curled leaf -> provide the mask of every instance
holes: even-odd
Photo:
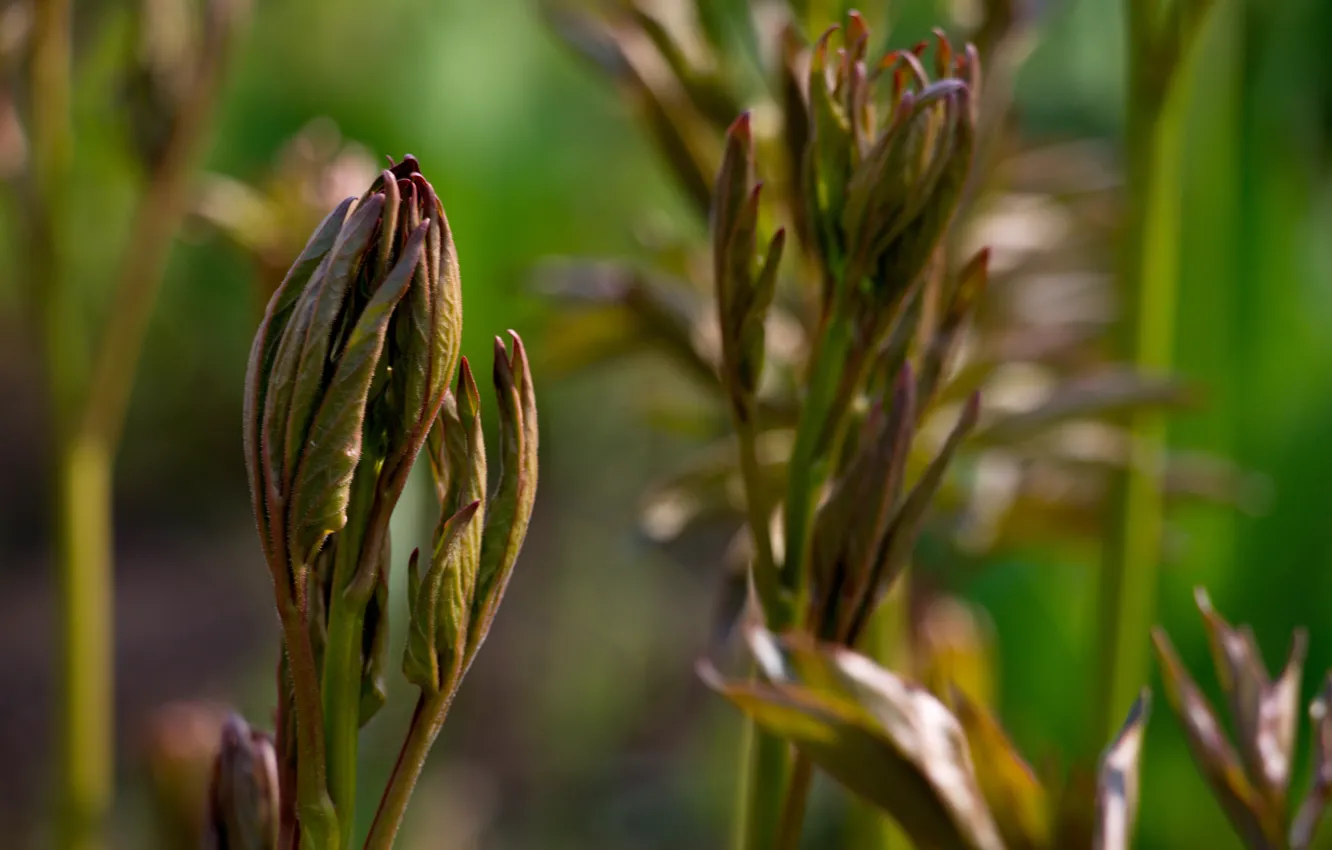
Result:
[[[538,427],[535,394],[526,353],[518,334],[510,332],[514,349],[511,356],[500,338],[495,339],[494,383],[497,395],[500,424],[500,469],[497,487],[487,506],[469,628],[465,666],[473,658],[483,642],[496,613],[526,535],[535,499],[538,475]]]

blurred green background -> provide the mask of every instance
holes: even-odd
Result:
[[[490,337],[512,326],[529,340],[542,412],[542,477],[533,528],[502,612],[438,745],[408,828],[418,848],[722,848],[732,802],[739,716],[698,683],[692,665],[707,650],[718,589],[718,544],[662,552],[639,531],[639,495],[690,447],[686,438],[652,429],[645,411],[658,399],[688,391],[666,364],[648,356],[574,375],[542,374],[550,308],[530,287],[533,263],[556,255],[634,257],[637,229],[662,217],[689,220],[649,141],[618,96],[546,32],[533,0],[275,0],[256,4],[206,162],[208,174],[258,184],[291,153],[293,136],[352,141],[371,159],[415,153],[445,203],[458,245],[466,299],[466,354],[488,364]],[[1311,629],[1306,702],[1332,658],[1332,141],[1332,5],[1322,0],[1220,0],[1197,55],[1189,88],[1178,369],[1207,389],[1205,409],[1174,421],[1173,443],[1223,454],[1268,477],[1273,498],[1258,517],[1202,507],[1177,514],[1181,548],[1162,576],[1159,617],[1210,694],[1217,693],[1190,588],[1203,583],[1231,621],[1251,622],[1271,666],[1279,663],[1295,624]],[[143,847],[149,822],[142,754],[156,709],[172,700],[207,699],[234,705],[262,726],[272,705],[277,628],[250,516],[239,436],[241,386],[248,347],[266,296],[250,257],[197,216],[177,243],[148,337],[119,461],[116,486],[116,660],[120,790],[114,822],[118,848]],[[0,288],[0,765],[0,834],[6,847],[39,841],[48,796],[54,637],[45,455],[49,445],[33,328],[11,271]],[[968,588],[998,626],[1002,715],[1021,749],[1037,762],[1076,747],[1092,675],[1095,545],[1074,552],[1034,549],[986,566]],[[115,70],[135,4],[79,3],[76,97],[78,285],[90,292],[86,336],[100,327],[108,274],[131,208],[132,154],[124,131],[130,119]],[[1019,116],[1030,139],[1116,141],[1122,114],[1122,39],[1117,1],[1029,2],[1040,37],[1019,79]],[[1173,718],[1158,710],[1148,731],[1138,847],[1238,847],[1192,766]],[[385,775],[403,727],[404,693],[367,728],[366,769]],[[395,521],[395,551],[405,554],[427,531],[421,482]],[[897,4],[907,30],[957,12],[914,0]],[[0,269],[16,269],[14,208],[5,206]],[[821,787],[821,818],[836,815],[836,795]]]

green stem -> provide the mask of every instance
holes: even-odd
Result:
[[[753,422],[753,409],[744,415],[736,414],[731,417],[737,434],[741,470],[744,483],[747,517],[754,546],[754,562],[752,571],[759,598],[763,602],[765,610],[776,610],[784,607],[782,588],[771,540],[769,507],[765,497],[766,489],[757,450],[757,434]]]
[[[301,844],[305,850],[338,850],[338,838],[335,813],[328,793],[325,760],[325,739],[318,670],[306,623],[308,607],[304,580],[296,582],[296,598],[292,597],[289,579],[284,575],[274,575],[286,654],[293,684],[297,739],[297,815],[300,826]],[[309,570],[293,564],[292,575],[304,578]]]
[[[828,458],[835,450],[836,440],[831,441],[834,447],[830,450],[820,445],[826,434],[836,430],[837,424],[828,422],[852,342],[851,323],[839,318],[836,308],[820,334],[813,353],[808,381],[808,394],[802,409],[788,467],[788,486],[785,510],[786,545],[782,575],[783,587],[795,601],[795,605],[769,624],[774,629],[789,628],[802,618],[808,586],[808,555],[817,500],[829,473]]]
[[[110,566],[111,454],[105,444],[76,435],[66,440],[59,450],[57,504],[59,607],[61,641],[60,756],[59,847],[69,850],[88,850],[102,846],[101,835],[112,797],[112,584]]]
[[[33,7],[30,71],[32,183],[26,195],[28,273],[43,335],[43,355],[56,448],[54,466],[60,668],[58,785],[56,802],[57,846],[65,850],[92,850],[101,846],[103,826],[112,796],[112,590],[110,574],[111,453],[103,442],[80,430],[77,423],[80,387],[76,351],[70,340],[70,293],[63,266],[65,255],[62,227],[65,215],[73,137],[70,118],[71,10],[70,0],[42,0]]]
[[[803,616],[808,590],[808,553],[816,503],[828,474],[828,453],[821,444],[828,433],[838,430],[829,420],[852,341],[849,323],[835,319],[827,322],[818,337],[812,358],[808,384],[809,392],[802,409],[788,470],[788,489],[785,510],[786,548],[781,580],[782,604],[767,612],[768,627],[777,632],[795,627]],[[742,750],[744,754],[742,787],[736,845],[743,850],[769,850],[774,847],[788,802],[787,779],[792,775],[791,748],[783,741],[764,732],[747,719]],[[799,823],[787,826],[799,832]]]
[[[57,440],[56,475],[57,560],[62,681],[60,702],[59,847],[72,850],[98,847],[113,791],[112,702],[112,482],[114,457],[146,323],[172,235],[178,227],[184,203],[185,181],[212,107],[231,28],[212,26],[215,37],[203,62],[135,220],[103,344],[92,363],[93,379],[87,381],[73,339],[77,333],[64,264],[68,250],[61,232],[66,216],[73,142],[70,111],[71,3],[67,0],[40,0],[34,7],[30,74],[32,182],[28,196],[30,278],[40,309],[53,423]]]
[[[1177,296],[1182,112],[1168,95],[1179,90],[1176,67],[1154,67],[1153,59],[1164,54],[1151,44],[1151,4],[1129,0],[1128,113],[1126,126],[1127,230],[1124,244],[1122,290],[1126,302],[1123,349],[1141,375],[1163,375],[1171,369]],[[1101,583],[1100,667],[1105,673],[1095,729],[1097,749],[1114,732],[1146,680],[1164,527],[1162,477],[1167,440],[1166,417],[1159,411],[1136,412],[1129,421],[1130,453],[1127,467],[1116,483]]]
[[[734,847],[738,850],[771,850],[776,846],[778,830],[785,801],[788,774],[791,767],[791,748],[785,741],[760,729],[751,718],[745,717],[742,736],[742,775]]]
[[[366,612],[379,578],[380,561],[393,505],[402,491],[401,485],[385,494],[377,488],[383,461],[371,450],[361,458],[366,469],[353,482],[348,515],[352,518],[340,534],[334,559],[323,662],[322,690],[329,790],[338,817],[342,847],[351,847],[355,828],[356,781],[362,688],[365,670],[363,651]]]
[[[446,718],[454,697],[459,676],[455,675],[443,690],[428,699],[424,694],[420,697],[405,740],[381,801],[365,845],[365,850],[391,850],[412,794],[422,772],[429,752]]]
[[[330,605],[327,640],[324,652],[323,695],[329,792],[338,817],[342,847],[349,848],[353,840],[355,820],[356,782],[360,720],[360,701],[362,670],[362,633],[364,629],[365,608],[349,598],[349,594],[335,591]]]
[[[797,850],[800,844],[809,793],[813,777],[813,764],[803,753],[797,752],[794,757],[790,780],[787,785],[775,846],[779,850]]]

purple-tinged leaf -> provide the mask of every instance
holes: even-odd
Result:
[[[1318,697],[1311,704],[1309,711],[1313,735],[1312,754],[1312,780],[1309,790],[1299,808],[1290,832],[1290,850],[1304,850],[1311,846],[1332,796],[1332,673],[1328,673]]]
[[[1234,828],[1248,847],[1263,850],[1279,848],[1285,840],[1280,831],[1272,834],[1263,819],[1264,801],[1246,775],[1239,757],[1225,735],[1212,709],[1180,661],[1165,631],[1157,627],[1151,634],[1160,664],[1168,702],[1183,727],[1195,762]]]
[[[1288,661],[1280,678],[1271,682],[1251,631],[1246,628],[1235,629],[1215,611],[1204,589],[1200,587],[1195,590],[1196,603],[1204,618],[1208,637],[1221,685],[1226,694],[1239,741],[1239,750],[1249,776],[1266,799],[1267,819],[1275,821],[1284,818],[1299,714],[1300,680],[1307,643],[1307,634],[1299,629],[1294,635]]]

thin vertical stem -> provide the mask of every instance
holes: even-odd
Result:
[[[428,698],[423,694],[418,701],[410,726],[364,846],[366,850],[392,850],[396,836],[400,829],[409,801],[422,772],[431,748],[447,716],[463,672],[461,664],[440,692]]]
[[[828,456],[835,453],[835,439],[826,447],[819,442],[838,427],[828,421],[852,342],[849,322],[835,318],[824,324],[815,345],[807,381],[808,394],[802,407],[788,468],[788,484],[785,512],[786,547],[782,573],[783,585],[796,601],[793,609],[780,612],[776,623],[770,611],[770,627],[788,628],[803,616],[804,597],[808,587],[808,556],[818,498],[829,474]]]
[[[58,846],[64,850],[93,850],[101,845],[101,833],[112,795],[112,750],[110,523],[111,456],[103,444],[78,431],[79,375],[67,328],[69,290],[63,263],[65,255],[62,233],[73,141],[70,116],[71,10],[70,0],[41,0],[34,7],[30,69],[32,180],[27,197],[29,275],[41,316],[46,374],[55,441],[54,466],[60,668],[58,785],[56,810]]]
[[[102,832],[112,797],[112,586],[110,565],[111,457],[103,443],[74,437],[61,440],[57,465],[57,555],[60,610],[60,780],[58,846],[66,850],[89,850],[103,846]]]
[[[26,190],[28,274],[39,311],[55,448],[56,565],[58,578],[61,673],[58,791],[59,846],[65,850],[88,850],[101,846],[101,833],[113,792],[112,577],[112,491],[114,458],[147,318],[172,236],[178,227],[184,203],[185,181],[213,107],[222,63],[238,10],[229,2],[211,4],[210,40],[161,161],[153,174],[126,248],[118,290],[101,349],[91,363],[95,378],[88,381],[69,320],[75,315],[65,266],[70,248],[63,232],[69,198],[73,137],[70,114],[72,5],[69,0],[39,0],[34,7],[29,76],[30,84],[32,179]]]
[[[308,607],[302,580],[296,584],[294,596],[289,580],[282,570],[274,570],[273,575],[283,636],[283,641],[293,685],[297,747],[297,816],[300,828],[301,843],[312,850],[336,850],[338,843],[336,818],[327,787],[323,718],[318,669],[306,624]],[[293,569],[292,574],[304,578],[306,569]]]
[[[754,563],[752,569],[756,586],[761,600],[780,600],[782,596],[780,578],[772,546],[770,527],[770,510],[757,449],[757,435],[750,410],[747,419],[738,414],[731,417],[737,434],[741,470],[744,483],[747,517],[754,548]]]
[[[760,729],[751,718],[746,717],[743,725],[742,742],[741,780],[738,802],[735,842],[736,850],[772,850],[776,845],[779,825],[786,800],[787,778],[791,770],[791,747],[783,740]]]
[[[1174,38],[1175,33],[1153,37],[1154,3],[1130,0],[1128,10],[1128,93],[1126,135],[1126,231],[1123,249],[1121,289],[1125,302],[1122,350],[1141,374],[1158,376],[1169,371],[1172,362],[1179,265],[1180,172],[1182,111],[1169,95],[1182,89],[1177,80],[1179,63],[1173,59],[1161,68],[1164,57],[1178,57],[1178,50],[1162,51],[1157,38]],[[1101,741],[1115,733],[1121,717],[1133,702],[1148,673],[1149,634],[1153,621],[1164,526],[1162,478],[1167,439],[1166,417],[1160,411],[1140,411],[1131,416],[1128,466],[1116,483],[1102,576],[1100,654],[1105,677],[1095,730]]]
[[[813,763],[802,753],[796,752],[777,829],[777,834],[775,847],[779,850],[798,850],[803,830],[804,819],[813,778]]]

